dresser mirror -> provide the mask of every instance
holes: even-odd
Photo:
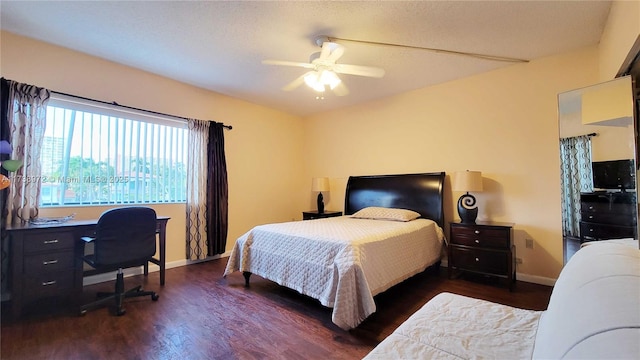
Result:
[[[566,92],[558,95],[558,107],[560,144],[562,221],[565,262],[579,247],[582,242],[607,239],[638,238],[638,202],[636,194],[638,169],[636,156],[635,113],[633,90],[633,82],[631,76],[624,76],[608,82]]]

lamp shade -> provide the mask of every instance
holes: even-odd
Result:
[[[454,175],[453,187],[453,191],[472,192],[478,192],[483,190],[482,185],[482,177],[480,171],[464,171],[462,172],[456,172]]]
[[[325,177],[320,177],[322,178],[313,178],[312,181],[312,191],[323,192],[328,192],[330,188],[329,183],[329,178]]]

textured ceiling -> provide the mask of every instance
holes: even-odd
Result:
[[[306,71],[301,68],[262,65],[263,58],[307,62],[311,54],[319,50],[313,40],[319,35],[495,55],[530,60],[598,43],[608,16],[610,1],[366,1],[352,2],[330,1],[297,2],[205,1],[2,1],[0,5],[0,29],[44,41],[147,71],[203,88],[298,115],[306,115],[343,107],[512,65],[507,63],[412,49],[342,42],[346,50],[339,63],[374,66],[384,68],[387,74],[380,79],[340,75],[350,92],[348,96],[339,97],[327,94],[324,100],[316,100],[314,91],[304,86],[290,92],[281,91],[282,87]]]

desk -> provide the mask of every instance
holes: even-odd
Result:
[[[24,305],[49,297],[71,297],[76,300],[82,292],[84,275],[97,274],[94,270],[83,273],[83,262],[81,258],[84,250],[84,245],[81,237],[94,235],[96,225],[99,220],[81,220],[39,225],[28,224],[7,226],[7,230],[9,234],[9,287],[11,295],[10,304],[10,316],[14,319],[20,317]],[[166,245],[166,227],[169,217],[161,216],[157,217],[158,253],[159,257],[149,260],[160,267],[160,286],[164,285],[165,279]],[[148,276],[148,262],[144,267],[144,274]]]

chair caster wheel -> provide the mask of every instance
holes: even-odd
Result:
[[[119,316],[123,316],[126,312],[126,310],[124,309],[120,309],[116,310],[116,315]]]
[[[151,298],[153,301],[157,301],[159,299],[159,295],[155,294],[154,293],[151,297]]]
[[[86,315],[87,314],[87,310],[80,310],[79,312],[79,316],[81,316],[81,317]]]

